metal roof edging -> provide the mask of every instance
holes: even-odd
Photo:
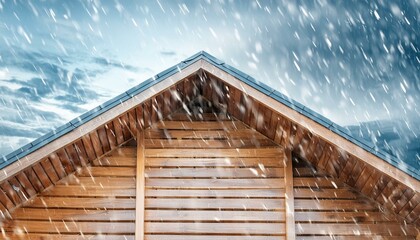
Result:
[[[396,157],[389,154],[382,150],[376,149],[374,144],[366,141],[366,140],[352,136],[344,127],[336,124],[327,118],[296,101],[264,84],[258,82],[253,78],[239,70],[223,62],[219,61],[219,65],[214,61],[215,57],[203,51],[203,58],[220,69],[232,75],[241,81],[281,103],[311,119],[325,127],[349,141],[374,155],[420,181],[420,171],[415,169],[413,166],[405,164],[405,169],[400,168],[398,161],[395,161]],[[389,156],[385,158],[384,156]]]
[[[203,59],[203,52],[199,52],[191,57],[163,71],[135,86],[115,97],[88,111],[64,124],[27,144],[15,150],[8,154],[3,156],[2,162],[0,162],[0,170],[8,166],[57,139],[96,117],[116,106],[130,99],[160,82],[200,60]]]

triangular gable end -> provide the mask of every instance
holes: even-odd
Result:
[[[296,154],[366,195],[375,199],[378,203],[400,215],[409,223],[415,222],[419,225],[420,203],[420,188],[418,171],[408,168],[401,170],[389,156],[382,152],[376,152],[373,147],[350,136],[343,129],[302,105],[292,100],[271,88],[204,52],[201,52],[120,95],[52,132],[6,156],[1,165],[0,179],[3,191],[0,191],[0,200],[3,213],[15,208],[48,186],[44,186],[36,189],[28,184],[35,177],[42,178],[41,174],[48,175],[48,168],[54,168],[57,172],[57,177],[47,177],[57,181],[115,148],[137,136],[137,132],[166,117],[176,109],[185,108],[192,100],[202,97],[208,100],[214,105],[263,134],[277,143],[290,149]],[[26,191],[29,195],[12,202],[7,200],[7,194],[12,195],[16,186],[12,182],[17,182],[24,188],[33,188]]]

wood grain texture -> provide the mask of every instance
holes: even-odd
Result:
[[[108,190],[112,193],[121,194],[117,197],[129,201],[133,196],[132,192],[122,193],[118,186],[135,184],[132,166],[136,165],[136,159],[131,156],[112,156],[94,160],[102,156],[112,149],[120,150],[116,145],[136,136],[137,126],[143,125],[147,118],[148,126],[159,126],[150,135],[148,145],[149,157],[145,158],[145,163],[150,165],[150,178],[145,181],[157,185],[156,189],[148,189],[165,194],[179,186],[182,190],[176,198],[195,198],[185,192],[207,194],[206,198],[215,198],[211,194],[202,192],[206,190],[214,191],[235,190],[240,197],[255,183],[258,191],[275,190],[284,193],[286,185],[277,182],[285,176],[271,170],[282,166],[272,164],[283,151],[270,152],[270,141],[264,141],[260,134],[253,134],[260,139],[252,149],[253,140],[241,142],[232,140],[250,136],[243,132],[239,134],[242,130],[253,132],[246,125],[237,120],[231,121],[227,118],[219,121],[215,119],[191,122],[187,117],[179,118],[165,126],[161,120],[166,119],[158,112],[169,113],[170,109],[166,107],[168,96],[177,101],[171,101],[172,106],[183,107],[181,101],[187,104],[192,99],[203,94],[214,103],[210,109],[229,115],[226,111],[285,147],[301,147],[295,151],[304,154],[310,153],[309,159],[338,180],[325,177],[310,180],[310,176],[302,176],[292,181],[299,191],[293,193],[301,198],[295,205],[325,210],[334,211],[338,208],[328,201],[336,200],[337,205],[351,211],[349,202],[353,201],[353,207],[361,209],[365,212],[374,212],[379,210],[378,206],[365,207],[371,203],[360,200],[354,192],[348,193],[342,184],[346,183],[365,193],[369,193],[380,203],[387,208],[399,213],[411,222],[419,222],[420,207],[416,199],[420,185],[402,172],[387,165],[371,154],[364,151],[299,114],[288,109],[246,85],[239,83],[231,76],[226,76],[227,83],[209,75],[221,75],[225,74],[210,67],[216,72],[199,74],[210,76],[210,78],[194,77],[185,80],[159,84],[157,92],[147,92],[113,109],[112,113],[106,113],[77,129],[77,133],[72,132],[20,161],[19,166],[9,166],[0,174],[0,178],[11,177],[2,185],[3,197],[0,196],[0,206],[2,210],[19,205],[27,199],[69,175],[68,180],[56,185],[62,189],[54,194],[46,195],[46,199],[75,196],[102,199]],[[207,137],[211,146],[220,145],[207,150],[208,156],[199,151],[206,147],[199,134]],[[161,91],[169,88],[174,82],[176,94]],[[309,203],[311,190],[319,203]],[[73,195],[65,193],[63,189],[67,186],[74,190]],[[72,174],[80,167],[84,168],[75,178]],[[166,139],[166,132],[173,132],[171,139]],[[220,171],[199,169],[220,167]],[[216,189],[208,189],[208,185],[215,183]],[[252,193],[249,199],[258,198],[257,193]],[[24,168],[23,174],[16,174],[20,167]],[[172,137],[177,140],[170,150]],[[85,169],[85,164],[99,164]],[[108,175],[103,167],[110,166]],[[207,63],[200,61],[198,69]],[[193,106],[185,106],[189,111],[193,111]],[[92,190],[92,194],[88,194],[83,188]],[[310,151],[302,151],[308,144]],[[228,132],[237,132],[236,138]],[[245,184],[240,184],[235,180],[243,180]],[[161,140],[156,146],[155,138]],[[185,72],[176,76],[187,76]],[[233,105],[228,102],[235,98]],[[157,168],[165,169],[157,173]],[[157,195],[163,198],[172,196]],[[207,86],[204,81],[211,81]],[[166,150],[159,149],[159,144]],[[94,175],[95,181],[89,180]],[[174,180],[171,184],[166,180]],[[185,169],[178,170],[177,166]],[[194,187],[185,187],[190,184]],[[36,165],[40,161],[42,165]]]
[[[292,159],[292,155],[290,150],[287,150],[282,161],[286,162],[285,163],[284,171],[285,179],[285,195],[286,229],[286,239],[289,240],[294,240],[296,236],[295,231],[295,202],[293,186],[293,172]]]
[[[269,238],[273,235],[277,237],[284,236],[285,232],[285,213],[284,150],[257,132],[250,129],[231,120],[218,121],[217,118],[211,121],[198,120],[191,122],[180,122],[181,117],[177,115],[175,121],[171,120],[160,122],[145,131],[145,197],[145,232],[145,239],[155,236],[165,235],[165,239],[196,239],[199,235],[214,239],[218,235],[231,234],[230,238],[236,235],[258,237],[264,235]],[[225,104],[225,98],[213,93],[210,97],[216,99],[220,105]],[[222,91],[223,86],[215,82],[211,87]]]
[[[136,239],[143,240],[145,232],[144,223],[145,219],[144,215],[145,205],[145,170],[144,163],[145,165],[144,149],[145,151],[144,142],[144,131],[139,131],[137,135],[137,156],[136,179],[136,217],[135,224],[136,228],[135,231],[135,235]]]
[[[46,239],[60,239],[62,234],[76,238],[82,235],[89,236],[94,239],[104,234],[108,236],[123,236],[127,237],[134,236],[136,198],[135,163],[129,166],[101,165],[104,161],[96,160],[60,180],[56,177],[56,186],[45,189],[39,196],[34,197],[23,203],[17,203],[18,208],[14,209],[10,214],[5,214],[2,220],[3,232],[3,237],[13,239],[19,237],[25,239]],[[35,190],[42,185],[45,180],[32,181],[37,173],[46,175],[46,171],[51,171],[52,166],[48,158],[41,162],[49,170],[44,170],[43,165],[34,165],[32,172],[25,171],[26,180],[22,174],[16,180],[11,182],[17,188],[21,189],[25,186],[25,192],[17,191],[9,184],[10,188],[14,191],[16,197],[25,197],[28,193],[26,184],[31,184]],[[107,157],[124,159],[128,157],[135,158],[135,147],[122,147],[109,153]],[[0,202],[9,204],[14,202],[5,202],[0,193]],[[25,185],[16,186],[20,181]],[[69,159],[71,154],[67,151]]]
[[[296,158],[294,162],[296,166],[294,171],[297,181],[303,183],[294,187],[295,199],[295,205],[296,237],[302,239],[311,238],[330,238],[337,239],[346,238],[387,239],[388,237],[406,239],[414,239],[418,231],[414,224],[408,225],[401,221],[399,217],[390,211],[386,211],[371,199],[368,199],[353,188],[345,184],[339,179],[333,178],[321,170],[316,171],[312,165],[301,159]],[[401,204],[407,204],[408,200],[404,200]],[[411,193],[407,193],[408,198],[413,195]],[[394,185],[388,183],[389,187]],[[399,189],[394,189],[397,193]]]

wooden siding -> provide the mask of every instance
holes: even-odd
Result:
[[[145,239],[248,239],[281,239],[285,237],[285,228],[284,169],[283,165],[284,155],[283,149],[246,126],[242,122],[230,119],[226,116],[208,113],[194,115],[176,114],[171,117],[172,121],[159,122],[149,129],[145,130],[145,183],[146,187],[145,212]],[[243,138],[245,133],[249,137],[256,136],[256,140]],[[187,117],[191,119],[202,121],[186,121]]]
[[[3,236],[12,239],[28,238],[33,239],[53,238],[64,239],[135,239],[136,223],[143,227],[144,239],[150,240],[157,239],[262,239],[357,239],[379,238],[384,239],[414,239],[419,232],[415,225],[404,225],[401,217],[384,209],[375,201],[366,197],[336,176],[321,170],[317,171],[309,162],[294,157],[293,166],[285,160],[285,149],[242,122],[219,110],[206,101],[192,102],[189,107],[200,105],[202,109],[195,114],[172,113],[167,120],[156,122],[139,134],[138,140],[143,139],[138,148],[134,140],[127,141],[123,146],[118,146],[101,158],[87,162],[76,171],[43,190],[41,194],[31,199],[11,213],[2,224]],[[137,162],[143,163],[144,182],[137,178]],[[88,153],[71,154],[66,151],[70,159],[79,156],[80,163]],[[140,190],[143,194],[143,204],[136,203]],[[135,187],[138,180],[144,184],[144,188]],[[289,221],[293,223],[295,234],[290,230]],[[324,146],[320,156],[324,156],[327,150]],[[140,151],[142,158],[135,158]],[[41,170],[37,166],[33,172]],[[300,130],[296,127],[296,136]]]
[[[263,103],[208,73],[204,73],[183,80],[148,99],[93,130],[7,178],[0,183],[0,209],[2,218],[8,219],[23,209],[45,209],[45,203],[56,216],[64,216],[69,209],[83,209],[85,204],[94,205],[103,210],[132,210],[132,200],[135,190],[117,189],[122,184],[135,184],[135,157],[109,157],[110,153],[120,152],[122,144],[127,144],[136,138],[140,129],[148,129],[144,131],[146,191],[145,198],[146,239],[179,239],[185,231],[194,231],[189,239],[204,239],[201,233],[211,234],[213,239],[224,239],[220,229],[235,229],[237,236],[232,236],[228,239],[277,239],[285,237],[285,230],[274,232],[271,227],[285,229],[286,215],[278,216],[272,212],[284,212],[285,195],[284,171],[277,171],[279,161],[276,146],[280,145],[309,162],[322,173],[322,177],[300,177],[293,180],[294,187],[300,190],[293,195],[300,201],[294,202],[295,208],[311,217],[324,211],[330,221],[302,221],[295,217],[298,226],[308,230],[308,234],[297,229],[298,239],[329,238],[328,231],[338,239],[353,239],[358,233],[368,239],[373,235],[383,236],[387,239],[412,238],[420,223],[420,193],[389,176],[349,152],[344,151],[331,140],[316,135],[307,127],[292,121],[282,113],[268,107]],[[72,220],[48,223],[45,228],[54,233],[68,231],[76,237],[76,229],[85,231],[84,237],[95,238],[92,228],[80,213],[75,227]],[[14,222],[3,222],[4,231],[14,231],[17,239],[34,220],[17,218]],[[36,223],[32,229],[34,239],[41,239],[47,235]],[[124,235],[133,229],[126,226],[121,226],[121,232],[109,233],[110,239],[122,239],[116,233]],[[316,193],[325,197],[321,205],[313,199],[313,184],[322,189]],[[110,194],[117,197],[119,207],[114,209],[112,201],[99,201]],[[107,215],[97,222],[98,229],[105,229],[109,220]],[[345,228],[353,225],[343,220],[350,218],[358,224],[355,233]],[[258,230],[247,232],[253,236],[245,236],[246,229],[260,228],[273,236],[263,236]],[[384,222],[390,226],[390,232],[386,232],[375,223]],[[86,193],[85,188],[94,188],[98,184],[106,188]],[[69,202],[66,196],[69,192],[74,193],[78,200]],[[380,213],[381,209],[392,211],[400,216]],[[115,224],[115,228],[133,220],[125,219]],[[159,210],[159,220],[147,212]],[[180,207],[184,211],[181,215],[170,213]],[[207,211],[220,214],[208,220]],[[350,199],[355,205],[358,211],[351,211],[349,204]],[[326,228],[326,224],[336,223],[337,229]],[[263,211],[259,201],[263,199],[264,207],[274,211]],[[308,172],[307,168],[295,169],[295,173]],[[52,191],[56,191],[63,196],[47,196]],[[368,217],[354,216],[355,212],[359,214],[368,212]],[[340,209],[346,213],[327,215]],[[358,227],[360,218],[369,220]],[[249,177],[256,172],[261,178]],[[241,208],[235,200],[244,201]],[[179,108],[189,113],[176,113]],[[261,162],[266,175],[261,175]],[[56,213],[66,203],[62,213]],[[402,217],[409,225],[402,225]],[[95,173],[95,182],[89,175]],[[254,186],[253,191],[248,191],[250,185]],[[203,232],[208,228],[215,232]],[[109,181],[110,176],[118,182]],[[260,221],[264,215],[268,220]],[[70,236],[61,235],[62,240]],[[179,221],[184,217],[191,220]],[[94,200],[89,194],[96,194]],[[234,219],[228,217],[234,212]],[[351,192],[343,185],[352,188]],[[220,203],[219,198],[227,201]],[[92,198],[85,202],[83,198]],[[220,208],[227,211],[215,211]],[[182,186],[190,186],[187,190]]]
[[[409,223],[414,223],[420,226],[420,192],[415,191],[410,187],[381,172],[366,162],[358,158],[350,152],[345,151],[334,143],[334,139],[324,139],[312,133],[311,129],[304,126],[293,121],[282,113],[270,108],[258,100],[247,94],[244,89],[238,89],[208,72],[203,71],[201,78],[207,84],[202,84],[203,90],[203,96],[235,118],[243,122],[264,135],[278,144],[290,149],[297,155],[309,161],[318,169],[324,170],[330,175],[338,178],[345,183],[366,195],[371,197],[387,209],[393,211],[403,217]],[[387,165],[384,161],[382,164]],[[309,119],[305,121],[313,121]],[[361,149],[357,151],[365,151]]]
[[[135,200],[136,196],[135,191],[136,147],[127,146],[118,148],[101,158],[94,160],[88,165],[81,168],[74,174],[69,175],[59,181],[52,187],[45,190],[38,196],[31,199],[11,213],[10,219],[3,222],[2,227],[3,233],[2,238],[21,239],[38,239],[77,238],[90,235],[101,234],[104,239],[116,239],[124,237],[134,240]]]
[[[313,239],[317,238],[344,239],[415,239],[420,230],[413,225],[405,225],[396,214],[383,209],[377,203],[361,194],[337,178],[316,169],[307,162],[298,158],[294,158],[294,193],[296,228],[297,239]]]
[[[34,197],[45,189],[53,185],[62,179],[97,159],[103,156],[124,143],[135,137],[139,128],[145,128],[167,116],[175,109],[182,108],[182,103],[197,97],[198,91],[195,87],[190,87],[191,83],[198,81],[196,76],[192,76],[191,79],[187,78],[173,86],[157,94],[134,108],[130,109],[112,120],[100,126],[67,145],[62,147],[14,175],[8,177],[0,183],[0,217],[7,217],[13,209],[20,206],[28,200]],[[156,109],[162,109],[161,114],[156,114]],[[166,107],[156,107],[163,105]]]

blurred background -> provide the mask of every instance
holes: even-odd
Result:
[[[419,77],[420,63],[420,0],[375,0],[249,1],[174,1],[154,0],[150,1],[78,0],[73,1],[41,0],[10,1],[0,0],[0,157],[37,138],[94,107],[136,85],[199,51],[204,50],[261,81],[350,130],[354,136],[361,137],[420,170],[420,81]]]

